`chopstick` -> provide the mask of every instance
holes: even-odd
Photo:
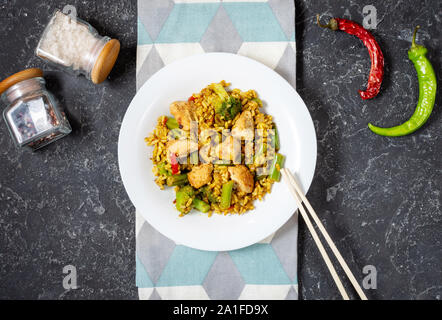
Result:
[[[295,188],[292,184],[288,171],[284,167],[281,171],[284,180],[295,198],[296,201],[301,214],[315,242],[324,260],[341,295],[344,300],[349,300],[349,297],[341,281],[338,276],[334,267],[313,226],[302,204],[301,198],[299,196]]]
[[[319,238],[303,205],[304,204],[309,212],[321,233],[346,274],[361,300],[368,300],[365,294],[362,290],[350,269],[324,227],[310,203],[302,191],[302,190],[295,178],[287,168],[283,168],[281,171],[283,178],[293,195],[297,203],[298,207],[305,222],[328,268],[337,287],[344,300],[349,300],[349,297],[344,288],[329,257],[324,248]]]

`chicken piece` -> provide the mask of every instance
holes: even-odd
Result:
[[[197,189],[211,182],[212,177],[213,165],[210,163],[207,164],[203,164],[192,168],[191,172],[188,173],[188,178],[190,185]]]
[[[166,147],[167,149],[167,153],[168,155],[173,154],[177,156],[178,157],[182,157],[186,156],[190,153],[198,150],[198,144],[193,141],[186,139],[182,139],[184,140],[173,140],[168,142]]]
[[[199,151],[199,156],[203,163],[210,163],[214,161],[217,157],[215,151],[219,137],[219,133],[212,128],[207,129],[202,129],[199,138],[199,142],[202,144]]]
[[[232,129],[232,134],[235,138],[240,139],[242,138],[246,140],[253,140],[254,136],[254,121],[252,115],[250,111],[246,110],[240,115]]]
[[[237,166],[230,167],[229,166],[228,171],[230,174],[231,179],[237,183],[239,190],[246,193],[250,193],[253,192],[254,186],[254,178],[252,174],[248,168],[246,166],[242,165],[235,165]]]
[[[237,140],[232,136],[228,136],[223,142],[217,145],[215,149],[215,156],[222,160],[231,160],[235,162],[233,163],[241,163],[241,144],[239,140]]]
[[[190,130],[190,127],[191,121],[196,121],[196,115],[194,110],[194,106],[193,102],[181,101],[177,101],[170,104],[170,111],[171,113],[175,118],[180,126],[183,130]]]
[[[199,151],[199,156],[203,163],[211,163],[213,159],[211,155],[211,148],[210,144],[206,144],[201,147]]]

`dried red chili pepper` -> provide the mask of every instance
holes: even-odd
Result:
[[[339,30],[343,31],[349,34],[357,36],[364,44],[367,48],[369,52],[371,60],[371,68],[366,91],[359,90],[358,91],[362,99],[370,99],[375,97],[379,92],[384,73],[384,60],[382,52],[373,35],[356,22],[350,20],[338,18],[332,18],[327,25],[323,25],[320,23],[319,14],[317,16],[317,22],[320,27],[324,28],[328,28],[334,31]]]

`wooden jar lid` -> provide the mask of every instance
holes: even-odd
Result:
[[[110,39],[105,45],[101,51],[99,55],[91,72],[91,79],[93,83],[97,84],[102,82],[106,79],[113,67],[115,63],[119,53],[120,49],[120,42],[115,39]]]
[[[22,81],[37,77],[41,77],[43,76],[43,72],[41,69],[37,68],[31,68],[19,72],[14,74],[0,82],[0,95],[8,89],[14,85]]]

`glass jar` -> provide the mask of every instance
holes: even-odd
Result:
[[[45,29],[36,49],[37,56],[58,66],[67,71],[76,75],[84,75],[94,83],[100,83],[106,79],[113,67],[119,54],[120,44],[118,40],[110,38],[106,36],[100,36],[96,30],[88,23],[75,17],[56,10]]]
[[[65,136],[71,132],[71,128],[65,114],[60,108],[55,98],[46,88],[42,70],[35,68],[25,70],[15,74],[0,82],[0,88],[1,100],[6,106],[3,112],[4,118],[12,138],[17,146],[22,147],[27,147],[33,150],[36,150],[56,140]]]

